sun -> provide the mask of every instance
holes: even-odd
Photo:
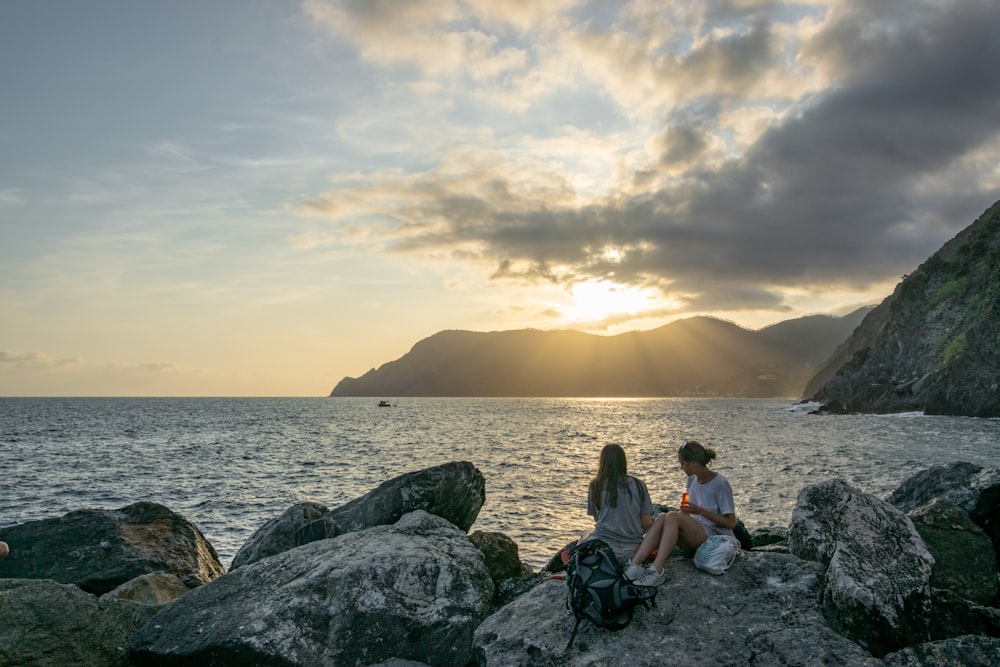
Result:
[[[596,322],[618,315],[633,315],[650,309],[657,301],[658,295],[651,290],[621,285],[607,280],[582,282],[575,285],[571,288],[572,305],[565,310],[566,317],[575,322]]]

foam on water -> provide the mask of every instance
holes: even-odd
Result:
[[[1000,462],[1000,421],[926,416],[816,416],[787,400],[711,399],[398,399],[390,409],[377,407],[377,399],[163,399],[0,399],[0,473],[5,484],[0,496],[0,526],[51,517],[82,508],[114,509],[141,500],[160,502],[199,525],[227,567],[240,546],[264,523],[297,502],[310,500],[333,508],[402,473],[455,460],[469,460],[485,474],[487,499],[473,530],[503,531],[519,544],[522,558],[535,568],[593,524],[585,512],[586,485],[596,469],[599,450],[611,441],[624,445],[632,473],[646,481],[655,502],[676,505],[685,482],[676,462],[676,448],[684,439],[696,439],[717,449],[716,469],[728,477],[734,489],[738,515],[749,528],[786,525],[800,488],[833,477],[883,497],[910,475],[928,466],[962,460],[994,466]]]

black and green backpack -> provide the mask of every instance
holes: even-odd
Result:
[[[640,605],[648,609],[650,604],[655,605],[657,587],[635,585],[624,577],[623,570],[610,546],[602,540],[592,539],[570,548],[566,580],[568,587],[567,605],[575,615],[576,622],[566,650],[572,645],[582,619],[586,618],[599,627],[612,631],[619,631],[631,622],[636,607]]]

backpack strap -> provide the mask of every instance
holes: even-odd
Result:
[[[564,650],[564,654],[568,652],[572,645],[574,641],[577,634],[582,617],[577,617],[571,636]]]

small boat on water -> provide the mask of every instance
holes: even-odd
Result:
[[[378,404],[378,407],[391,407],[391,403],[385,400],[380,400]]]

